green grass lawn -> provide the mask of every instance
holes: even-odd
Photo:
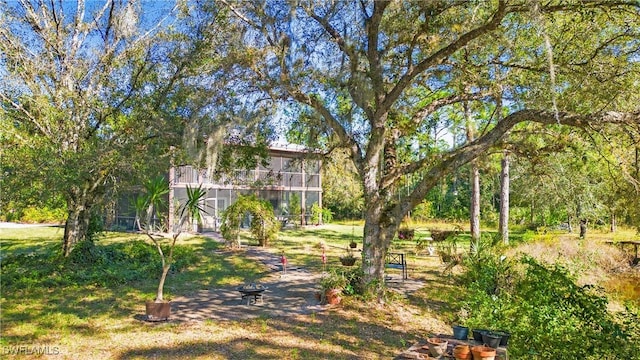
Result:
[[[97,240],[96,250],[88,257],[76,258],[73,263],[58,257],[63,229],[57,226],[25,229],[0,229],[0,246],[2,262],[0,350],[4,359],[18,346],[56,346],[61,358],[122,359],[369,359],[392,358],[428,334],[449,331],[462,290],[451,273],[443,274],[444,267],[436,256],[415,256],[415,241],[394,241],[391,249],[408,253],[411,279],[425,281],[426,287],[407,296],[399,294],[383,308],[347,297],[338,308],[306,316],[223,322],[214,321],[152,324],[139,320],[144,311],[144,302],[154,297],[160,270],[159,258],[154,257],[154,250],[141,234],[108,233]],[[246,258],[243,251],[219,251],[222,245],[206,237],[189,237],[179,241],[176,268],[169,275],[165,288],[165,298],[188,295],[199,290],[233,286],[259,278],[267,272],[266,268]],[[325,245],[330,267],[340,266],[337,258],[346,253],[349,242],[354,238],[362,249],[362,222],[282,230],[279,237],[268,249],[275,254],[284,251],[291,264],[317,271],[321,271],[321,244]],[[417,224],[416,237],[427,237],[429,228],[453,229],[449,224]],[[469,247],[467,234],[459,240],[460,251]],[[255,245],[245,232],[242,244]],[[606,240],[607,236],[598,234],[599,240]]]
[[[141,234],[107,233],[96,241],[96,264],[85,258],[76,259],[74,264],[58,257],[63,229],[56,226],[24,229],[2,229],[0,240],[3,262],[2,290],[0,304],[2,310],[0,346],[7,357],[18,346],[55,346],[63,358],[124,359],[161,358],[244,359],[254,358],[317,359],[372,359],[392,357],[429,332],[446,329],[445,323],[427,309],[416,308],[411,302],[427,303],[415,298],[401,299],[386,307],[372,307],[349,298],[337,309],[297,318],[275,318],[219,323],[215,321],[151,324],[138,320],[144,312],[144,301],[152,299],[155,294],[160,268],[159,258],[154,258],[148,248],[153,249]],[[245,258],[242,250],[219,252],[222,245],[204,236],[179,240],[178,263],[181,256],[189,259],[179,270],[170,272],[165,288],[165,298],[186,295],[204,289],[232,286],[260,278],[268,269]],[[329,266],[339,266],[338,257],[344,253],[351,239],[356,239],[361,249],[362,224],[352,225],[330,225],[282,231],[279,239],[268,248],[275,253],[285,251],[291,264],[321,271],[320,244],[326,244]],[[255,244],[245,237],[244,243]]]

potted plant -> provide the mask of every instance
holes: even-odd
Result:
[[[347,278],[343,272],[332,269],[327,276],[325,276],[320,280],[321,294],[321,302],[333,305],[339,304],[341,301],[341,297],[343,289],[347,286],[349,282]]]
[[[353,251],[351,248],[347,248],[347,254],[339,258],[343,266],[353,266],[355,263],[357,259],[353,253]]]
[[[170,315],[170,303],[163,300],[163,292],[164,284],[172,263],[175,245],[184,225],[188,222],[196,221],[196,224],[201,218],[201,213],[206,212],[202,206],[202,201],[206,195],[206,191],[199,186],[198,188],[192,188],[187,185],[187,198],[184,203],[176,207],[178,222],[174,226],[169,233],[162,233],[151,223],[151,218],[155,211],[163,205],[163,195],[167,193],[168,185],[163,178],[156,178],[145,184],[145,194],[139,196],[136,202],[136,206],[140,211],[139,207],[146,206],[146,220],[145,224],[139,223],[139,226],[142,231],[152,242],[155,246],[161,258],[162,266],[162,271],[160,277],[155,299],[154,301],[149,301],[145,304],[147,320],[152,321],[163,321],[168,319]],[[168,252],[164,251],[161,245],[164,239],[168,240],[169,245]]]
[[[501,334],[496,333],[492,331],[488,331],[482,334],[482,342],[489,347],[496,349],[500,346],[500,341],[501,343],[502,338]]]
[[[349,244],[349,246],[352,250],[353,249],[357,248],[357,244],[355,240],[353,239],[352,239]]]
[[[405,228],[400,228],[398,231],[398,239],[403,240],[411,240],[414,238],[415,234],[415,230],[407,227],[403,227]]]
[[[453,334],[454,338],[460,340],[467,340],[469,335],[469,329],[467,326],[461,325],[466,323],[468,319],[469,315],[469,311],[466,307],[462,307],[455,315],[454,321],[454,325],[452,326]]]

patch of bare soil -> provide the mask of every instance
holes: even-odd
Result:
[[[202,290],[190,295],[178,297],[172,300],[172,322],[215,320],[219,321],[232,320],[243,320],[270,317],[278,317],[304,315],[312,314],[327,310],[331,306],[320,303],[316,295],[320,290],[318,285],[322,274],[313,272],[293,264],[289,264],[286,272],[282,272],[282,267],[278,257],[268,251],[258,248],[247,248],[246,256],[262,263],[270,270],[267,276],[260,279],[255,283],[268,288],[262,294],[262,298],[257,300],[253,299],[243,300],[240,293],[236,287],[219,288]],[[396,275],[388,279],[388,286],[395,291],[405,294],[417,291],[426,284],[420,280],[402,280],[400,276]]]

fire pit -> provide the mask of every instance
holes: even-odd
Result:
[[[263,302],[262,295],[263,292],[269,288],[252,282],[251,284],[244,285],[237,288],[237,289],[241,294],[241,304],[246,300],[248,306],[251,302],[252,297],[254,302],[252,303],[257,304],[259,299],[261,304]]]

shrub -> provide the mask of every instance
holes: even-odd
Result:
[[[68,258],[64,258],[56,251],[49,249],[43,253],[20,254],[7,256],[2,259],[1,267],[3,287],[9,290],[38,287],[54,287],[72,285],[82,286],[91,285],[106,287],[148,279],[156,279],[160,261],[158,253],[153,246],[142,241],[136,241],[101,246],[89,241],[82,241],[75,246]],[[177,246],[174,250],[178,260],[171,265],[172,272],[180,272],[198,261],[198,255],[192,248],[184,246]]]
[[[23,210],[20,215],[19,220],[28,223],[60,223],[64,222],[67,216],[65,209],[61,208],[50,208],[46,206],[42,207],[28,207]],[[19,219],[11,219],[13,220],[17,220]]]
[[[240,196],[235,203],[228,207],[224,212],[222,218],[221,232],[228,245],[238,246],[238,242],[241,222],[246,213],[252,214],[251,226],[251,231],[254,236],[262,246],[267,246],[271,241],[275,240],[280,229],[280,223],[275,216],[272,206],[268,201],[259,199],[254,195]]]
[[[333,219],[333,215],[330,209],[320,207],[317,203],[314,203],[311,208],[311,219],[312,223],[316,224],[325,223],[323,224],[330,223]]]
[[[509,352],[515,358],[540,359],[591,359],[610,358],[633,359],[640,349],[640,333],[632,322],[638,317],[637,310],[630,309],[615,316],[607,311],[608,300],[594,286],[578,286],[575,279],[565,268],[559,265],[542,265],[530,257],[524,256],[517,260],[508,260],[498,254],[485,254],[476,258],[469,258],[467,271],[464,277],[467,287],[463,306],[471,311],[466,325],[476,328],[486,328],[506,330],[511,333]]]
[[[415,234],[415,230],[410,228],[400,228],[398,231],[398,238],[401,240],[411,240],[414,238]]]
[[[425,200],[419,204],[412,210],[411,215],[412,219],[419,221],[425,221],[429,220],[432,216],[433,211],[432,210],[432,203],[426,200]]]

